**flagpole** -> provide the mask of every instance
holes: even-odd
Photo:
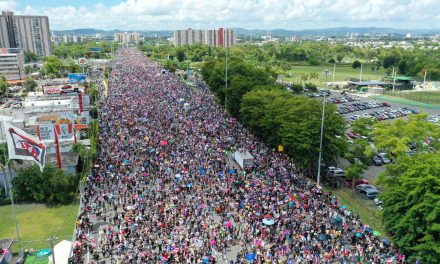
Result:
[[[59,129],[59,125],[55,125],[54,129],[55,143],[56,150],[57,164],[59,169],[63,168],[62,167],[61,161],[61,157],[59,147],[59,142],[58,137],[57,133],[58,135],[57,129]]]
[[[6,153],[3,154],[4,158],[5,166],[7,166],[7,171],[9,172],[10,180],[10,186],[9,191],[14,220],[17,237],[20,253],[22,253],[21,241],[19,232],[17,219],[16,215],[16,211],[13,194],[12,174],[9,162],[6,157]],[[2,139],[4,138],[3,129],[5,128],[4,123],[4,121],[2,121],[0,131]],[[4,177],[6,178],[7,174],[6,170],[3,172],[5,173]],[[6,130],[5,133],[6,135]],[[6,141],[6,136],[5,139]]]

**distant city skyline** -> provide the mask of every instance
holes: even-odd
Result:
[[[82,28],[91,28],[107,30],[117,29],[126,30],[170,30],[186,28],[215,28],[219,27],[230,28],[262,29],[266,30],[275,29],[297,30],[342,27],[382,27],[401,29],[427,29],[440,27],[440,7],[437,0],[368,0],[364,1],[354,0],[243,0],[239,1],[223,0],[212,1],[202,0],[166,0],[162,1],[138,0],[103,0],[99,1],[81,0],[68,1],[64,0],[0,0],[0,10],[12,11],[18,15],[45,15],[49,17],[51,30],[64,30]]]

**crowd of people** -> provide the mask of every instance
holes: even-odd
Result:
[[[369,227],[365,225],[344,206],[340,205],[335,196],[320,189],[305,176],[286,155],[274,151],[247,131],[239,122],[229,116],[218,104],[206,85],[198,81],[190,88],[173,74],[163,70],[158,63],[149,61],[136,49],[124,48],[118,51],[109,79],[109,92],[101,92],[98,117],[100,133],[97,162],[88,178],[81,203],[82,211],[78,217],[72,262],[77,263],[321,263],[404,263],[406,258],[394,249],[386,239],[382,239]],[[234,163],[231,154],[235,150],[248,150],[254,158],[253,165],[243,169]]]

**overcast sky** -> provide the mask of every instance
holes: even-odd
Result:
[[[124,1],[116,0],[103,0],[99,1],[83,0],[0,0],[0,10],[13,10],[16,14],[39,15],[45,15],[49,17],[52,30],[83,28],[134,30],[152,30],[177,29],[190,27],[195,28],[206,28],[223,27],[255,29],[309,29],[339,27],[387,27],[407,29],[428,28],[440,28],[440,0],[128,0]]]

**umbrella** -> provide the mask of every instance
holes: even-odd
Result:
[[[181,178],[181,174],[177,174],[176,173],[175,178],[180,179]]]
[[[159,142],[160,146],[165,146],[169,143],[165,140],[163,140]]]
[[[210,240],[210,245],[215,245],[216,243],[217,242],[213,239]]]
[[[233,225],[232,224],[230,221],[227,221],[225,224],[226,227],[229,228]]]
[[[326,241],[327,240],[327,236],[324,234],[320,234],[318,238],[320,241]]]
[[[255,254],[253,253],[248,253],[248,255],[247,253],[245,257],[246,259],[246,260],[250,261],[254,261],[255,257]]]
[[[271,215],[270,214],[266,214],[265,217],[266,218],[270,219],[271,217]]]
[[[387,245],[391,245],[389,244],[391,243],[388,239],[384,238],[381,240],[383,244]]]
[[[381,236],[381,233],[378,231],[373,231],[373,235],[376,236]]]
[[[346,209],[348,207],[344,205],[341,206],[342,209]]]
[[[364,232],[367,233],[371,233],[373,231],[372,228],[368,227],[369,228],[365,228]]]
[[[361,238],[362,236],[362,234],[358,232],[354,235],[357,237]]]
[[[270,226],[274,224],[276,222],[272,219],[266,218],[262,220],[263,224]]]
[[[205,263],[209,263],[209,257],[208,256],[204,256],[202,259],[202,262]]]

